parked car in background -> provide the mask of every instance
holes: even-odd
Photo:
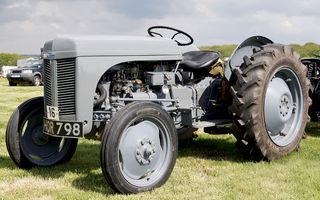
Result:
[[[8,73],[10,73],[10,71],[18,67],[16,66],[2,66],[2,70],[1,77],[6,78]]]
[[[10,86],[15,86],[19,83],[30,83],[35,86],[39,86],[42,84],[43,70],[43,61],[41,60],[37,60],[37,61],[28,62],[25,66],[16,68],[11,70],[10,73],[7,74],[7,78]]]

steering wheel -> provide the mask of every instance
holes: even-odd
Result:
[[[170,27],[164,26],[153,26],[149,28],[148,28],[147,32],[151,37],[155,37],[158,36],[163,37],[163,35],[156,31],[154,30],[157,29],[163,29],[170,30],[176,32],[170,37],[180,46],[184,46],[191,45],[193,42],[194,41],[192,37],[188,34],[183,31]],[[180,34],[189,39],[189,41],[187,42],[182,43],[177,40],[174,40],[175,37]]]

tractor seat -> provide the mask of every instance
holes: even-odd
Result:
[[[189,51],[191,52],[187,52],[182,55],[183,57],[182,62],[181,60],[180,65],[182,68],[186,68],[189,69],[193,71],[194,70],[211,67],[213,64],[217,62],[220,57],[220,54],[216,52],[212,51]]]

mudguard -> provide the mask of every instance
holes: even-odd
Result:
[[[261,36],[252,36],[243,41],[240,45],[238,45],[236,49],[235,49],[230,57],[227,62],[225,68],[225,76],[229,81],[233,70],[234,69],[240,66],[243,62],[243,57],[246,56],[250,57],[253,53],[253,49],[257,48],[261,48],[261,46],[268,44],[272,44],[273,42],[269,39],[265,37]]]

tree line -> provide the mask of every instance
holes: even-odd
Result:
[[[305,58],[316,57],[320,58],[320,45],[318,44],[312,43],[310,42],[303,45],[295,44],[290,44],[289,46],[293,48],[294,50],[300,54],[301,58]],[[230,57],[233,51],[237,46],[238,45],[232,44],[228,45],[220,45],[206,46],[200,47],[200,49],[205,50],[210,50],[220,52],[222,58],[223,57]]]
[[[3,66],[16,66],[18,58],[19,59],[21,59],[25,57],[23,56],[18,54],[10,53],[0,53],[0,69]]]
[[[319,57],[320,59],[320,45],[318,44],[312,43],[310,42],[303,45],[296,44],[292,44],[288,45],[291,46],[294,50],[298,52],[302,58],[309,57]],[[237,46],[238,45],[232,44],[228,44],[226,45],[220,45],[204,46],[199,48],[202,50],[210,50],[220,52],[222,58],[223,57],[229,57]],[[5,66],[15,66],[17,62],[18,58],[19,59],[25,58],[25,56],[17,54],[9,53],[0,53],[0,67]]]

